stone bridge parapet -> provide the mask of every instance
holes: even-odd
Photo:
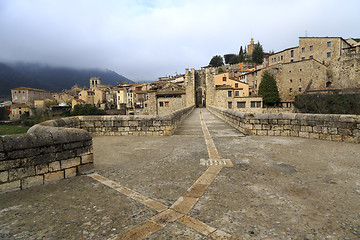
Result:
[[[28,133],[21,135],[8,135],[0,136],[0,193],[15,190],[24,189],[36,185],[44,184],[58,180],[92,172],[94,168],[93,161],[93,157],[92,134],[99,135],[171,135],[175,129],[178,123],[192,111],[195,107],[188,107],[167,115],[153,116],[80,116],[51,120],[35,125],[28,130]]]
[[[267,136],[288,136],[326,140],[353,143],[360,143],[360,116],[356,115],[319,114],[286,113],[273,114],[251,113],[246,113],[212,106],[208,106],[209,111],[210,111],[224,120],[245,134]]]

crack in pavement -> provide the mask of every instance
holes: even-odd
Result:
[[[110,239],[112,240],[135,239],[142,239],[159,230],[166,226],[169,223],[176,221],[183,224],[192,229],[212,239],[236,239],[235,237],[219,229],[214,228],[199,220],[187,215],[199,199],[221,171],[223,167],[232,167],[233,165],[230,159],[222,159],[219,154],[204,120],[200,109],[200,120],[209,156],[209,160],[200,159],[200,164],[209,166],[208,168],[182,196],[169,208],[163,204],[123,186],[96,173],[90,174],[88,176],[136,201],[137,201],[159,212],[158,214],[145,221],[145,222],[136,226],[123,235],[118,235]]]

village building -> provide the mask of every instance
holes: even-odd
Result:
[[[26,104],[30,106],[34,106],[33,105],[34,100],[44,99],[48,99],[52,96],[50,92],[45,90],[32,88],[24,87],[19,87],[17,88],[11,89],[12,102],[18,104]]]

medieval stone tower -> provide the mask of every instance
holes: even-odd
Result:
[[[190,72],[187,68],[185,71],[185,79],[186,101],[186,106],[190,106],[194,105],[197,107],[206,107],[207,104],[214,105],[215,93],[215,68],[207,68],[205,69],[197,70],[191,69]]]
[[[97,88],[100,84],[101,86],[101,78],[99,77],[91,77],[90,80],[90,89],[92,89]]]

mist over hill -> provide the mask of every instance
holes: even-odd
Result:
[[[76,69],[65,67],[56,67],[45,65],[29,63],[0,63],[0,99],[10,99],[11,94],[10,89],[22,86],[47,90],[53,92],[59,92],[65,89],[69,89],[76,84],[82,87],[84,86],[89,87],[89,81],[90,77],[100,77],[103,84],[111,85],[115,85],[123,82],[134,83],[133,81],[111,70],[105,69]]]

